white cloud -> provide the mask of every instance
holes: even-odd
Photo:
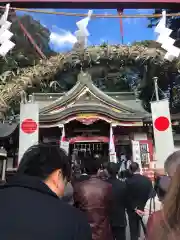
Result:
[[[50,37],[50,44],[53,49],[54,50],[56,51],[64,49],[70,48],[75,44],[77,40],[75,36],[69,31],[67,31],[63,29],[57,29],[56,27],[56,31],[52,31]]]
[[[151,9],[137,9],[138,14],[152,14],[153,12],[153,10]]]
[[[126,24],[130,25],[131,24],[136,25],[138,22],[139,18],[125,18],[124,20],[123,18],[123,22]]]

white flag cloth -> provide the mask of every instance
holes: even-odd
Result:
[[[164,163],[167,158],[174,150],[174,145],[172,129],[171,122],[169,107],[169,101],[165,99],[160,101],[151,102],[151,105],[152,117],[154,134],[155,148],[156,166],[158,168],[164,168]]]
[[[63,126],[61,138],[61,142],[64,142],[65,140],[65,128],[63,124]]]
[[[112,125],[110,123],[110,133],[109,146],[109,150],[110,162],[114,162],[117,163],[117,158],[115,149],[114,138]]]
[[[69,141],[66,140],[65,133],[65,127],[63,124],[62,134],[60,144],[60,148],[64,150],[68,156],[69,153]]]

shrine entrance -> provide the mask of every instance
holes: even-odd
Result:
[[[105,121],[101,120],[98,120],[90,124],[89,124],[75,120],[73,120],[65,125],[66,138],[67,138],[70,144],[69,151],[70,155],[74,154],[75,152],[79,157],[96,156],[94,155],[101,157],[101,158],[108,157],[109,151],[109,140],[110,128],[110,124]]]
[[[103,157],[108,156],[108,143],[102,143],[104,142],[99,143],[93,142],[78,142],[80,143],[76,143],[70,144],[70,150],[71,154],[76,153],[78,154],[78,156],[86,157],[96,155]]]

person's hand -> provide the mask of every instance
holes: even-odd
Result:
[[[141,210],[137,209],[135,209],[135,211],[139,216],[143,217],[145,214],[145,212]]]

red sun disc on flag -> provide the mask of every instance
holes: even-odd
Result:
[[[169,127],[170,123],[168,118],[163,116],[158,117],[154,122],[154,125],[157,130],[160,131],[166,131]]]
[[[37,123],[32,119],[26,119],[22,122],[21,127],[22,131],[27,134],[31,134],[35,132],[37,129]]]

